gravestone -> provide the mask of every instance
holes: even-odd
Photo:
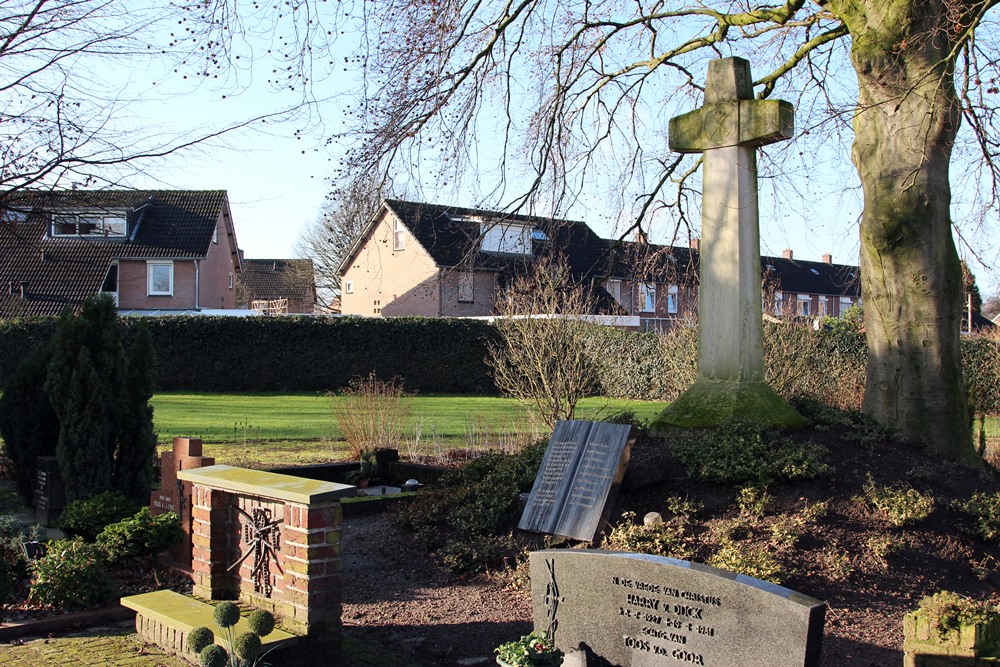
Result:
[[[203,441],[199,438],[174,437],[172,451],[163,453],[160,457],[161,477],[160,488],[151,492],[150,503],[150,515],[156,516],[169,511],[178,514],[184,535],[181,542],[165,552],[164,562],[176,568],[187,571],[191,569],[191,545],[192,522],[191,510],[192,487],[191,483],[178,480],[177,475],[179,471],[214,465],[215,461],[214,457],[203,457]]]
[[[819,667],[825,610],[825,603],[776,585],[708,566],[657,556],[606,551],[561,550],[540,551],[529,554],[534,626],[550,634],[559,648],[567,652],[584,651],[590,664],[607,664],[622,667],[675,667],[688,664],[706,667]]]
[[[559,421],[553,432],[518,527],[522,530],[562,536],[584,541],[592,541],[601,524],[605,520],[628,463],[632,442],[630,426],[600,422],[576,421]]]
[[[45,456],[36,458],[35,509],[37,522],[46,527],[54,527],[62,510],[66,504],[65,486],[59,471],[57,458],[53,456]]]
[[[762,146],[791,138],[795,129],[793,105],[781,100],[754,100],[749,62],[740,58],[727,58],[710,61],[702,108],[671,119],[669,129],[669,148],[680,153],[703,153],[702,236],[700,250],[698,372],[695,384],[663,411],[652,426],[663,424],[687,427],[715,426],[735,414],[776,426],[798,426],[805,421],[766,384],[764,373],[756,150]]]

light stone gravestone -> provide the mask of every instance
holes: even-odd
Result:
[[[795,113],[791,104],[780,100],[754,100],[749,62],[740,58],[713,59],[709,64],[703,107],[670,120],[669,145],[674,152],[703,154],[702,234],[700,260],[698,371],[696,383],[668,407],[654,423],[690,427],[714,426],[735,413],[777,426],[803,425],[804,420],[766,384],[764,371],[756,148],[793,137]]]
[[[549,632],[557,646],[580,662],[584,653],[588,664],[613,665],[621,667],[672,667],[691,664],[707,667],[819,667],[825,612],[825,603],[777,585],[703,565],[657,556],[606,551],[546,550],[529,554],[534,628]]]
[[[593,541],[594,537],[607,515],[628,463],[632,442],[630,426],[600,422],[576,421],[559,421],[553,432],[518,527],[522,530],[562,536],[584,541]]]

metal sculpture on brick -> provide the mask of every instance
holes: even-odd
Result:
[[[280,519],[271,522],[272,510],[260,507],[252,508],[252,515],[237,506],[233,508],[247,520],[241,524],[242,543],[248,546],[247,551],[241,554],[238,560],[226,570],[232,571],[238,568],[244,561],[253,556],[252,576],[254,584],[254,592],[270,598],[272,591],[271,571],[270,566],[272,560],[278,570],[284,574],[278,561],[277,553],[280,549],[280,531],[279,526],[284,521]]]

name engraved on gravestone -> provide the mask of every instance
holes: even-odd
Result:
[[[813,667],[819,666],[825,605],[820,601],[776,585],[702,565],[657,556],[598,551],[549,550],[531,553],[530,562],[535,629],[550,631],[559,647],[568,652],[584,647],[588,653],[620,667],[669,667],[679,665],[698,665],[706,667]]]
[[[37,522],[44,526],[49,527],[53,526],[60,513],[66,504],[65,489],[58,467],[57,459],[53,456],[46,456],[36,458],[35,509]]]
[[[629,458],[632,441],[630,426],[588,421],[559,421],[554,430],[519,525],[522,530],[563,536],[585,541],[592,541],[622,480]]]

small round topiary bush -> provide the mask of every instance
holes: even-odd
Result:
[[[189,649],[196,653],[200,653],[207,647],[214,644],[214,633],[207,627],[202,626],[193,629],[188,635],[187,642]]]
[[[199,661],[202,667],[228,667],[229,656],[224,648],[216,644],[212,644],[204,648],[199,655]]]
[[[214,611],[214,620],[221,628],[228,628],[237,624],[240,619],[240,608],[234,603],[229,601],[225,601],[217,605]]]
[[[248,616],[248,627],[250,631],[255,633],[261,637],[265,637],[272,632],[275,626],[275,618],[271,612],[264,610],[256,610]]]
[[[250,632],[239,634],[234,640],[232,646],[233,652],[241,659],[247,661],[253,660],[260,652],[262,645],[261,638],[256,633]]]

